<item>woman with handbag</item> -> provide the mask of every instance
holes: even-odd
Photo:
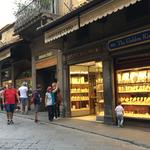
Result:
[[[52,85],[52,87],[54,95],[55,102],[54,109],[54,116],[56,119],[60,117],[60,106],[62,102],[62,98],[60,90],[56,82],[53,82]]]

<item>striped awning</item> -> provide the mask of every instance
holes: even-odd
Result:
[[[97,20],[107,16],[118,11],[118,10],[122,10],[124,8],[129,7],[129,6],[134,4],[139,1],[142,1],[140,0],[110,0],[110,1],[92,9],[85,13],[81,14],[80,25],[82,27]]]
[[[118,11],[118,10],[122,10],[122,9],[130,6],[141,0],[109,0],[111,1],[104,2],[104,3],[100,5],[96,5],[95,7],[81,13],[80,14],[80,21],[78,21],[78,16],[73,18],[72,19],[65,22],[61,24],[60,25],[53,28],[46,32],[45,33],[45,43],[47,43],[57,39],[74,31],[79,29],[79,27],[82,27],[95,21],[102,18],[107,16]]]
[[[65,22],[58,26],[54,28],[53,28],[45,33],[45,43],[47,43],[59,38],[65,35],[78,29],[79,28],[78,23],[78,19],[76,18],[74,18],[70,20],[66,22]]]
[[[1,52],[0,53],[0,61],[1,61],[11,56],[11,52],[9,48]]]

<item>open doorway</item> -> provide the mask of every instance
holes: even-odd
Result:
[[[42,68],[44,69],[37,70],[37,84],[40,84],[42,88],[42,95],[44,96],[45,93],[48,86],[51,85],[52,82],[55,81],[56,81],[57,73],[57,71],[56,66],[51,66],[53,67]]]
[[[85,118],[91,120],[90,118],[94,118],[93,117],[89,117],[90,114],[90,116],[94,116],[98,121],[98,117],[103,117],[104,115],[104,107],[103,88],[103,79],[102,66],[102,62],[100,61],[98,62],[94,61],[90,61],[92,62],[88,62],[77,64],[70,66],[70,95],[71,111],[71,115],[74,117],[84,116],[88,116],[88,117]]]

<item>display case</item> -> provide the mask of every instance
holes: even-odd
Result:
[[[88,71],[88,67],[76,66],[72,66],[70,69],[70,92],[71,106],[71,110],[72,116],[78,116],[85,115],[89,115],[90,111],[89,100],[89,84],[88,75],[89,77]]]
[[[96,115],[99,116],[104,116],[104,102],[103,91],[104,93],[103,88],[103,77],[102,70],[102,66],[99,62],[99,64],[97,64],[96,71]]]
[[[87,62],[70,66],[70,91],[71,111],[71,115],[74,116],[75,116],[96,115],[96,119],[101,121],[104,115],[104,106],[103,89],[103,85],[102,66],[102,62],[97,62],[93,61],[91,62]]]
[[[150,119],[150,67],[143,67],[141,68],[136,68],[132,69],[124,70],[117,71],[117,81],[118,87],[117,85],[118,100],[121,101],[125,111],[125,117],[141,119]]]

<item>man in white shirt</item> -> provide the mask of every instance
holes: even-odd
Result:
[[[26,82],[23,82],[22,85],[18,90],[20,97],[21,104],[21,108],[22,114],[26,113],[27,115],[28,111],[28,87],[25,85],[27,85]]]

